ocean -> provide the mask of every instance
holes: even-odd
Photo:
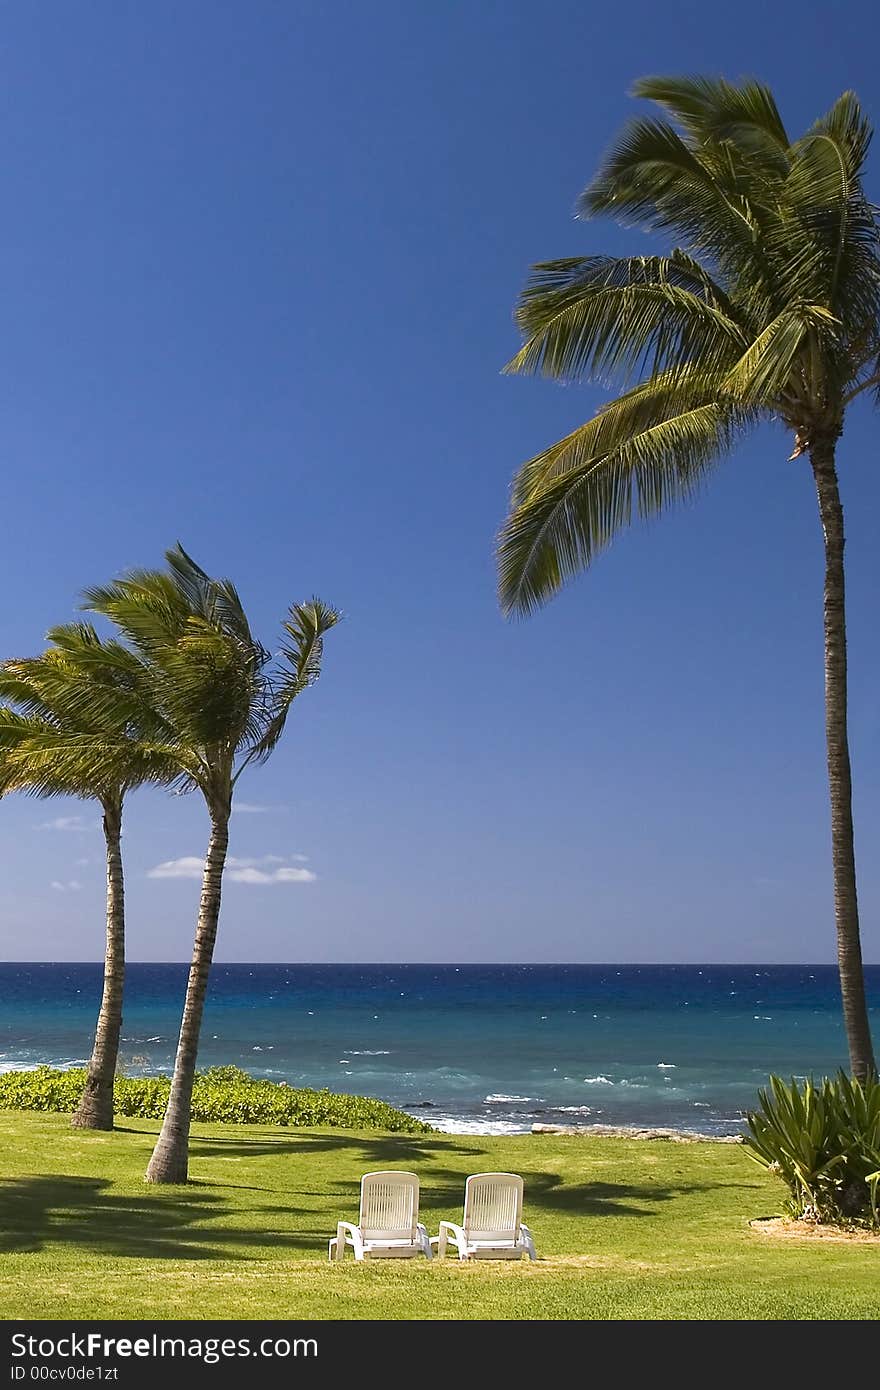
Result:
[[[535,1123],[661,1126],[718,1134],[735,1133],[769,1073],[800,1076],[832,1073],[847,1060],[837,977],[834,966],[610,965],[427,965],[217,964],[212,972],[199,1065],[233,1064],[277,1081],[378,1096],[449,1132],[498,1133],[526,1131]],[[0,1068],[83,1065],[87,1059],[100,998],[101,966],[85,964],[0,964]],[[182,964],[131,964],[128,969],[121,1065],[129,1074],[168,1072],[172,1066],[187,971]],[[875,1033],[880,1019],[880,965],[866,968]]]

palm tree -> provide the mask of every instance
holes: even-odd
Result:
[[[140,691],[146,674],[138,659],[117,642],[103,642],[90,624],[58,626],[48,635],[52,645],[38,658],[5,661],[0,667],[0,697],[8,703],[0,708],[0,792],[23,791],[42,797],[70,795],[96,801],[101,805],[107,864],[106,933],[102,999],[84,1091],[71,1122],[77,1127],[112,1130],[114,1117],[113,1091],[121,1030],[125,964],[125,913],[121,834],[124,797],[129,790],[146,782],[167,782],[177,774],[177,766],[158,746],[145,742],[146,733],[155,738],[162,733],[153,720],[149,728],[136,727],[133,716],[141,713]]]
[[[854,95],[846,92],[800,139],[789,139],[770,89],[761,84],[693,78],[648,78],[636,84],[635,95],[653,100],[668,116],[637,119],[623,132],[579,202],[580,216],[605,215],[680,242],[666,255],[572,257],[536,265],[519,302],[518,319],[525,341],[507,370],[572,380],[621,376],[626,389],[584,424],[521,467],[499,543],[500,596],[505,611],[526,613],[552,596],[567,578],[586,568],[633,515],[650,516],[693,494],[712,465],[759,421],[776,421],[794,436],[793,459],[805,458],[812,470],[825,549],[824,623],[827,757],[830,788],[833,873],[839,968],[852,1072],[861,1079],[875,1070],[864,988],[857,903],[847,723],[847,664],[844,589],[844,529],[835,453],[850,401],[880,383],[880,234],[876,210],[866,198],[861,179],[871,131]]]
[[[339,620],[339,614],[316,599],[291,607],[284,625],[285,639],[275,662],[254,637],[235,587],[227,580],[212,580],[179,546],[166,554],[166,572],[138,571],[108,585],[87,591],[86,606],[112,620],[152,676],[148,698],[154,718],[170,731],[166,750],[175,756],[183,786],[201,791],[209,812],[211,829],[203,875],[199,912],[170,1094],[161,1131],[145,1175],[153,1183],[181,1183],[187,1180],[191,1100],[203,1011],[217,932],[233,794],[239,778],[250,765],[267,760],[281,738],[293,700],[319,678],[324,634]]]

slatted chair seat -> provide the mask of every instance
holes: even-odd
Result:
[[[330,1238],[328,1252],[330,1261],[342,1260],[346,1245],[351,1245],[357,1262],[375,1258],[409,1258],[420,1255],[432,1259],[432,1251],[426,1228],[418,1221],[419,1203],[419,1179],[415,1174],[401,1171],[379,1171],[363,1175],[361,1182],[359,1218],[357,1224],[342,1221],[338,1222],[336,1238]]]
[[[458,1251],[459,1261],[482,1259],[502,1260],[521,1259],[525,1253],[531,1261],[537,1258],[533,1237],[528,1227],[522,1222],[523,1200],[523,1179],[519,1175],[507,1173],[484,1173],[470,1176],[466,1182],[462,1225],[446,1221],[441,1222],[438,1236],[431,1238],[439,1257],[445,1257],[449,1245]]]

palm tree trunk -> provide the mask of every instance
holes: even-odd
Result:
[[[191,1102],[202,1019],[220,912],[222,878],[228,846],[229,802],[221,807],[211,807],[212,829],[203,875],[199,915],[170,1093],[161,1131],[145,1175],[147,1182],[163,1184],[186,1183],[188,1174],[188,1147],[191,1113]]]
[[[125,932],[124,887],[121,847],[122,794],[102,801],[107,870],[105,962],[102,999],[84,1092],[72,1119],[72,1126],[100,1130],[112,1130],[114,1118],[113,1095],[121,1030],[125,964]]]
[[[810,452],[825,546],[824,622],[826,734],[831,811],[832,850],[839,975],[852,1074],[862,1080],[876,1071],[866,1002],[859,927],[852,813],[851,773],[847,726],[847,655],[846,640],[843,514],[835,465],[835,438],[817,438]]]

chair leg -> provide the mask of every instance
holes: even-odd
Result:
[[[339,1257],[337,1253],[338,1246],[338,1242],[337,1238],[330,1238],[328,1245],[328,1260],[332,1262]]]

